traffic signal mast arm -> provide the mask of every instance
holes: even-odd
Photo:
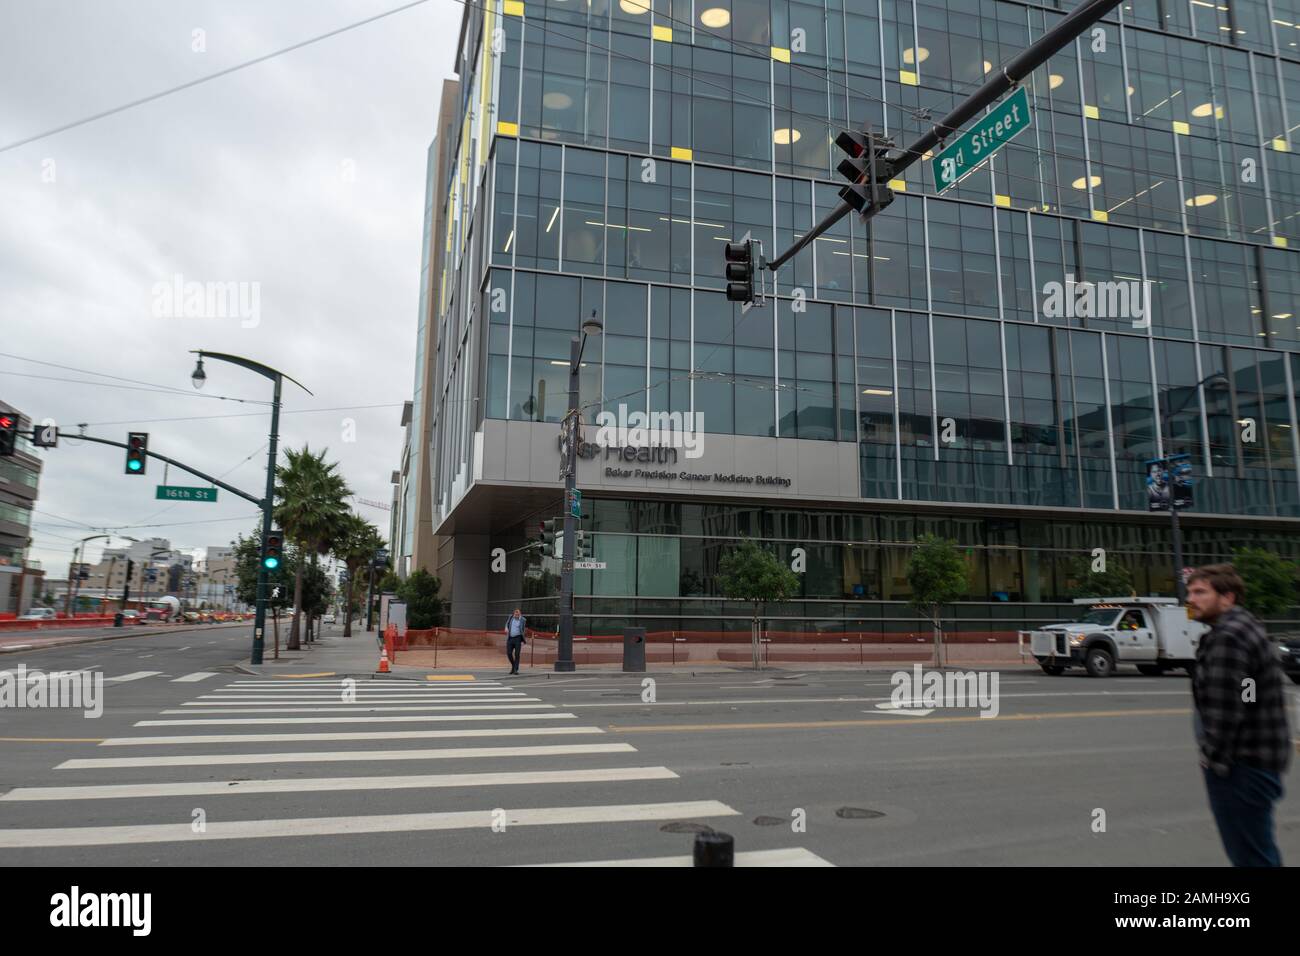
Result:
[[[999,72],[963,101],[929,131],[900,153],[886,158],[885,163],[895,179],[906,169],[983,111],[1118,5],[1120,0],[1086,0],[1040,38],[1015,57]],[[847,201],[842,201],[831,213],[786,251],[772,260],[767,266],[774,272],[856,208]],[[867,210],[868,219],[874,210]]]
[[[180,469],[246,500],[256,505],[260,508],[265,508],[263,500],[240,490],[218,479],[173,459],[146,449],[145,453],[148,457],[157,459]],[[130,446],[126,443],[78,434],[74,435],[69,434],[61,437],[71,440],[85,441],[113,446],[130,450]]]

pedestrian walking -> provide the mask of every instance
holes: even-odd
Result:
[[[1276,651],[1263,626],[1244,606],[1244,582],[1231,564],[1202,566],[1188,577],[1188,606],[1192,616],[1212,628],[1199,640],[1193,682],[1195,727],[1209,802],[1226,853],[1233,866],[1282,866],[1274,830],[1273,806],[1283,795],[1282,775],[1288,767],[1292,745],[1286,712],[1286,699]]]
[[[505,625],[506,640],[506,652],[511,665],[510,675],[518,674],[521,650],[525,640],[526,619],[522,614],[520,609],[516,607]]]

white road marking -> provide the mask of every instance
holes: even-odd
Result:
[[[605,730],[592,726],[579,727],[511,728],[394,731],[387,730],[323,733],[264,733],[185,735],[106,738],[99,743],[100,747],[115,746],[175,745],[226,743],[314,742],[381,739],[447,739],[464,738],[604,734]]]
[[[141,672],[134,672],[119,676],[107,678],[108,681],[117,682],[126,682],[154,676],[157,676],[163,672],[151,671],[143,671]]]
[[[223,711],[212,708],[203,712],[210,713],[340,713],[339,706],[352,708],[357,712],[404,711],[424,712],[445,711],[494,710],[505,708],[518,709],[550,709],[556,705],[549,704],[504,701],[496,703],[476,704],[459,704],[444,706],[437,706],[424,704],[392,706],[342,705],[328,707],[293,707],[287,708],[267,707],[233,708]],[[166,715],[193,714],[194,710],[180,710],[170,709],[160,712]]]
[[[204,680],[210,677],[217,676],[217,672],[209,672],[199,671],[173,679],[173,682],[195,682]]]
[[[635,747],[626,743],[601,743],[597,744],[573,744],[508,747],[447,748],[414,750],[376,750],[192,755],[69,759],[53,768],[63,770],[184,766],[201,766],[294,763],[452,759],[485,759],[499,757],[526,757],[635,752]]]
[[[60,828],[0,829],[0,849],[119,845],[232,839],[397,833],[479,828],[489,829],[499,820],[494,809],[470,811],[239,821],[209,821],[204,832],[195,834],[189,822],[171,824]],[[522,809],[506,811],[506,827],[668,820],[739,815],[739,811],[715,800],[659,803]]]
[[[442,715],[312,717],[308,718],[216,718],[137,721],[135,727],[155,726],[265,725],[270,724],[308,724],[416,722],[442,722],[527,720],[576,719],[575,714],[565,712],[535,713],[510,712],[502,713]]]
[[[889,701],[891,697],[768,698],[720,700],[666,700],[661,694],[656,705],[639,702],[571,703],[564,706],[575,708],[608,708],[686,706],[705,706],[750,704],[843,703],[874,703],[882,701]],[[1181,690],[1161,691],[1153,690],[1056,692],[999,694],[999,699],[1051,697],[1179,696],[1190,700],[1190,688]]]
[[[357,692],[348,694],[354,704],[417,704],[421,701],[471,700],[538,700],[521,692],[502,693],[421,693],[399,697],[388,693],[374,693]],[[334,691],[303,697],[252,697],[248,696],[230,697],[206,693],[189,701],[191,705],[207,704],[211,705],[244,704],[332,704],[343,700],[344,691]]]
[[[590,783],[676,779],[678,775],[665,767],[598,768],[550,771],[493,772],[429,775],[338,777],[156,783],[87,786],[16,788],[1,796],[0,801],[47,801],[221,795],[245,795],[279,793],[441,788],[558,783]]]
[[[832,863],[803,848],[756,851],[745,851],[734,853],[734,863],[735,867],[832,867]],[[532,867],[694,867],[693,855],[619,860],[618,859],[560,863],[531,864]]]

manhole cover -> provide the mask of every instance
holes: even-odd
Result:
[[[750,766],[749,762],[723,762],[719,765],[724,766]]]
[[[760,826],[775,826],[782,825],[786,822],[783,818],[770,816],[758,816],[753,821],[754,824]]]
[[[706,825],[692,822],[685,822],[675,821],[663,825],[659,828],[661,832],[672,833],[709,833],[714,832],[712,828]]]
[[[836,816],[845,819],[872,819],[887,816],[884,812],[874,810],[865,808],[851,807],[841,807],[836,812]]]
[[[610,692],[601,694],[602,697],[640,697],[641,695],[636,692]]]

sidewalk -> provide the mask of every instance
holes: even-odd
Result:
[[[262,665],[238,664],[239,669],[246,674],[266,677],[381,676],[402,679],[447,679],[453,675],[501,677],[509,672],[504,652],[495,648],[443,648],[435,651],[425,647],[397,652],[390,675],[376,675],[380,653],[375,633],[356,628],[350,638],[332,634],[294,652],[281,650],[280,661],[274,661],[269,646]],[[1038,669],[1034,662],[1022,663],[1014,645],[952,645],[948,647],[948,667],[1008,670]],[[773,661],[762,666],[765,672],[824,670],[876,672],[929,664],[929,653],[923,660],[900,653],[897,659],[870,660],[864,663],[823,660]],[[745,660],[650,660],[646,674],[659,674],[752,671],[746,650]],[[580,671],[613,675],[622,673],[621,661],[589,654],[580,646],[575,648],[575,661]],[[530,654],[534,643],[530,641],[521,655],[521,675],[554,674],[552,650]]]

